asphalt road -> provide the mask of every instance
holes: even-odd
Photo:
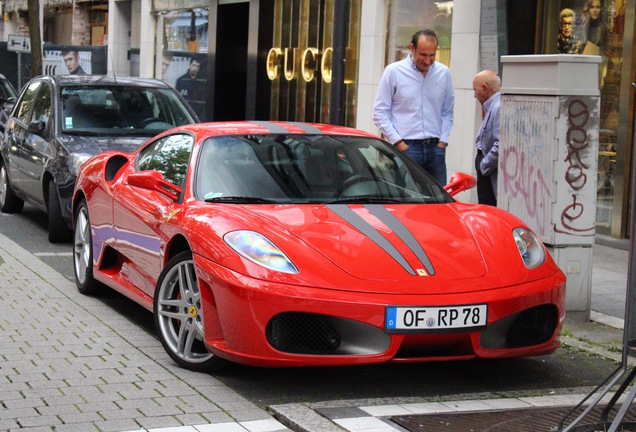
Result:
[[[501,395],[528,394],[545,394],[555,389],[577,389],[597,386],[617,367],[612,361],[561,347],[553,355],[522,359],[424,363],[322,368],[263,369],[234,365],[215,375],[224,383],[257,405],[264,407],[276,404],[341,400],[378,399],[392,400],[481,393]],[[8,237],[69,279],[73,281],[72,244],[49,244],[47,237],[47,216],[27,205],[22,213],[12,215],[0,214],[0,232]],[[154,334],[151,313],[115,292],[106,292],[98,298],[150,333]]]

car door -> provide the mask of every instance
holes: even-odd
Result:
[[[20,158],[24,189],[27,195],[42,205],[45,203],[45,194],[48,194],[48,190],[44,190],[42,181],[45,169],[52,156],[50,144],[52,125],[52,90],[48,83],[43,82],[34,100],[32,113],[29,120],[20,151]]]
[[[156,281],[162,269],[163,259],[163,246],[167,240],[164,236],[162,227],[180,207],[180,203],[173,200],[160,192],[130,185],[126,180],[118,183],[114,191],[113,218],[117,248],[127,259],[127,265],[122,270],[127,278],[148,295],[153,296]],[[194,138],[187,134],[174,134],[159,139],[146,146],[138,155],[135,172],[154,170],[160,172],[167,181],[179,187],[183,187],[187,171]]]
[[[7,123],[6,136],[6,158],[7,168],[13,189],[23,194],[25,193],[25,184],[26,178],[22,167],[24,154],[23,149],[28,134],[27,127],[30,121],[35,98],[42,83],[39,79],[27,84],[14,110],[13,114]]]

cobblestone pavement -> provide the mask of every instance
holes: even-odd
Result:
[[[169,358],[156,338],[99,299],[79,295],[75,285],[4,236],[0,234],[0,430],[43,431],[118,431],[161,428],[165,430],[220,431],[289,431],[265,411],[251,403],[210,375],[191,372],[179,368]]]

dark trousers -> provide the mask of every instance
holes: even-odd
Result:
[[[491,182],[491,178],[481,174],[480,164],[484,156],[481,150],[477,150],[477,155],[475,160],[475,164],[477,175],[477,188],[478,202],[481,204],[485,204],[495,206],[497,206],[497,199]]]

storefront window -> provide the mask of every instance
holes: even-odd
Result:
[[[615,194],[617,193],[616,176],[619,127],[619,114],[621,79],[621,70],[623,59],[623,36],[625,25],[625,16],[626,0],[561,0],[558,14],[547,21],[555,23],[558,29],[555,47],[557,53],[570,54],[601,55],[601,62],[599,68],[599,85],[601,93],[601,103],[599,121],[599,141],[596,224],[599,232],[610,229],[614,212],[620,213],[621,209],[614,208]]]
[[[438,50],[436,60],[450,67],[450,57],[453,1],[427,0],[390,0],[389,26],[387,46],[387,64],[403,59],[408,55],[410,42],[413,34],[422,29],[429,29],[434,30],[438,38]]]
[[[274,120],[288,120],[327,123],[329,119],[333,50],[334,12],[334,0],[277,0],[275,4],[273,44],[267,55],[267,74],[271,82],[271,96],[270,117]],[[355,114],[357,85],[360,9],[361,0],[350,0],[349,5],[349,19],[345,20],[347,24],[347,40],[344,84],[345,114],[344,123],[348,126],[355,126]]]
[[[155,73],[156,77],[165,81],[177,89],[195,111],[200,118],[204,116],[206,96],[206,73],[208,45],[208,9],[193,9],[168,12],[162,15],[162,29],[161,46],[159,50],[163,55]]]

